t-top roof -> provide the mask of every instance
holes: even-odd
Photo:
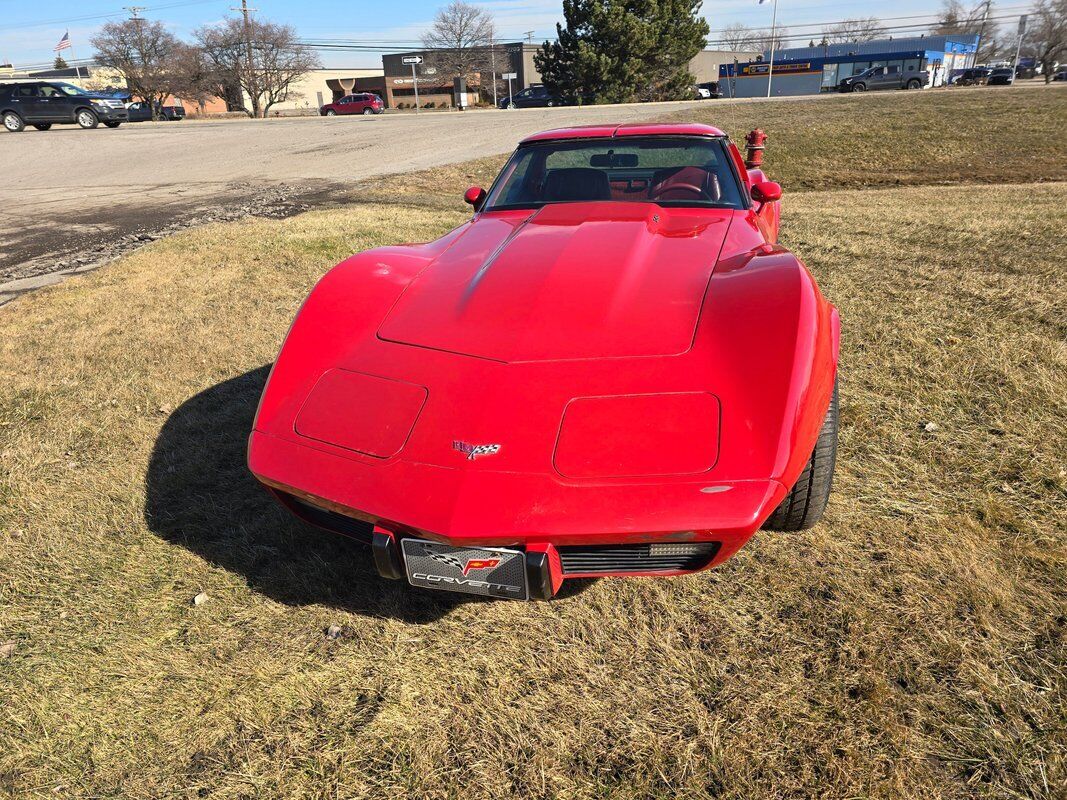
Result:
[[[590,125],[553,129],[530,135],[522,140],[522,143],[563,139],[588,138],[613,138],[631,136],[651,136],[674,135],[699,136],[726,136],[724,132],[712,126],[696,123],[628,123],[619,125]]]

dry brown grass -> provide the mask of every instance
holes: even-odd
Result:
[[[933,187],[815,192],[785,202],[785,240],[805,257],[844,317],[842,436],[837,487],[824,523],[801,535],[760,534],[722,570],[675,580],[603,580],[578,587],[550,604],[472,602],[380,580],[362,549],[292,522],[247,477],[243,443],[265,373],[291,317],[314,280],[341,256],[377,243],[428,238],[459,222],[460,212],[364,207],[205,228],[163,240],[102,271],[23,298],[0,310],[0,641],[15,640],[15,652],[0,662],[0,790],[21,797],[575,797],[1062,797],[1067,780],[1067,297],[1066,184]]]

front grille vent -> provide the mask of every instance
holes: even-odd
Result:
[[[310,523],[337,533],[348,536],[369,545],[372,539],[373,527],[371,523],[354,518],[313,505],[288,493],[279,492],[286,505],[300,518]]]
[[[691,543],[661,543],[626,545],[562,546],[558,548],[564,574],[694,570],[704,567],[713,559],[721,544],[717,542],[695,542]]]

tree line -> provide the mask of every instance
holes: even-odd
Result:
[[[216,25],[205,26],[194,32],[192,42],[182,42],[161,23],[141,18],[135,18],[117,22],[109,22],[91,39],[95,61],[122,74],[131,93],[150,104],[156,116],[166,96],[173,95],[201,105],[211,98],[223,98],[229,110],[243,111],[253,117],[265,117],[272,106],[289,99],[295,83],[310,71],[322,67],[317,53],[302,45],[293,27],[265,21],[230,19]]]

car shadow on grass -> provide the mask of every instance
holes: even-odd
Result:
[[[369,548],[353,540],[308,526],[290,515],[253,479],[246,465],[247,439],[269,367],[265,366],[206,389],[184,403],[169,416],[155,443],[147,474],[145,516],[150,529],[165,540],[183,546],[208,561],[243,576],[251,589],[289,605],[323,604],[367,616],[396,618],[411,623],[434,622],[462,603],[493,602],[461,595],[417,590],[403,582],[383,579],[376,573]]]

